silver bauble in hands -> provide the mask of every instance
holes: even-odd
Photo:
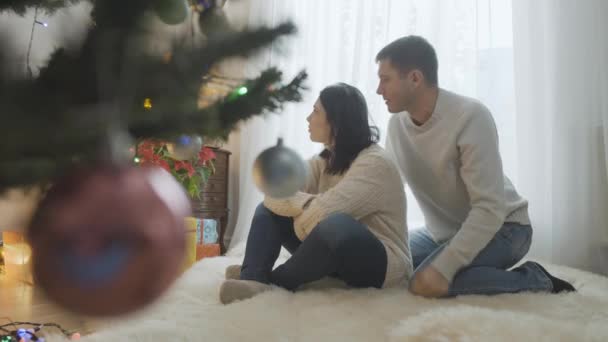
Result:
[[[305,163],[295,151],[284,146],[281,138],[279,138],[276,146],[267,149],[260,154],[254,162],[253,171],[253,178],[256,185],[262,192],[271,197],[276,198],[283,198],[288,197],[294,194],[305,185],[307,177],[307,168]]]

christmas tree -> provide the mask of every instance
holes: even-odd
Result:
[[[64,48],[56,50],[35,78],[31,71],[28,78],[16,77],[7,66],[8,37],[0,37],[0,156],[0,191],[10,187],[31,185],[49,182],[76,164],[97,162],[100,157],[114,156],[128,147],[129,141],[151,138],[172,139],[184,134],[200,135],[211,138],[226,137],[238,122],[266,111],[276,111],[284,101],[299,101],[305,74],[301,74],[285,85],[281,85],[281,72],[273,67],[264,71],[256,78],[244,81],[222,99],[201,109],[199,92],[212,68],[227,57],[248,56],[278,39],[295,32],[295,27],[289,22],[271,28],[263,27],[236,32],[228,27],[221,8],[215,1],[157,0],[93,0],[92,24],[81,47],[69,50]],[[163,21],[173,24],[184,20],[189,11],[199,11],[198,23],[205,35],[196,44],[175,41],[170,51],[157,55],[150,54],[145,47],[149,37],[146,16],[157,14]],[[50,13],[80,0],[5,0],[0,3],[0,11],[12,11],[21,16],[29,8]]]
[[[222,0],[90,0],[92,22],[81,47],[57,49],[38,73],[30,69],[26,76],[16,74],[8,66],[9,37],[0,37],[0,193],[8,188],[42,185],[46,192],[26,230],[28,240],[32,246],[34,273],[38,283],[53,300],[69,309],[89,315],[115,315],[133,311],[151,302],[167,289],[180,272],[184,253],[184,216],[189,215],[189,201],[173,177],[161,169],[133,167],[130,152],[135,141],[147,139],[177,140],[183,136],[203,136],[209,138],[225,138],[238,122],[267,111],[277,111],[285,101],[299,101],[306,74],[302,72],[286,84],[281,84],[281,72],[273,67],[263,71],[257,77],[233,83],[226,95],[215,101],[200,101],[201,86],[219,77],[211,72],[218,63],[229,57],[250,55],[280,38],[295,33],[295,26],[288,22],[274,27],[262,27],[240,31],[230,28],[222,11]],[[147,45],[150,38],[149,15],[156,15],[169,25],[183,22],[189,13],[197,15],[202,34],[197,42],[173,42],[171,50],[152,54]],[[0,12],[10,11],[22,16],[29,8],[49,13],[81,1],[75,0],[3,0],[0,4]]]

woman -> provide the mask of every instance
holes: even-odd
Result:
[[[377,129],[369,126],[366,101],[359,90],[347,84],[341,83],[323,89],[308,119],[311,140],[325,145],[324,152],[309,161],[309,174],[306,186],[290,198],[283,199],[265,198],[264,203],[259,205],[252,221],[242,267],[230,266],[220,290],[220,300],[225,304],[248,298],[272,288],[271,284],[295,291],[299,286],[331,275],[341,279],[352,287],[384,287],[407,284],[412,273],[412,266],[407,234],[406,215],[406,201],[402,182],[396,167],[377,143],[378,139]],[[285,263],[273,269],[282,245],[293,255]]]

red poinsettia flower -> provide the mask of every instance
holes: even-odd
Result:
[[[193,166],[192,163],[185,161],[177,161],[174,163],[174,167],[176,171],[183,169],[187,171],[189,177],[192,177],[195,173],[196,171]]]
[[[166,171],[171,172],[171,168],[168,162],[162,159],[158,161],[156,165],[157,165],[161,167],[166,170]]]
[[[146,141],[145,141],[138,145],[138,149],[137,154],[141,157],[139,158],[145,161],[152,161],[155,155],[154,150],[155,146],[152,142]]]
[[[202,164],[210,160],[212,160],[216,158],[216,155],[212,148],[207,147],[203,147],[199,153],[198,155],[199,159],[199,163]]]
[[[204,147],[190,160],[177,160],[172,157],[167,147],[167,142],[152,140],[144,140],[137,145],[137,157],[136,162],[142,166],[153,166],[160,167],[175,175],[177,180],[180,182],[192,197],[196,197],[200,195],[200,186],[213,171],[214,167],[212,162],[216,157],[215,152],[210,147]],[[181,171],[178,175],[177,171],[186,170],[185,174]],[[193,178],[196,181],[192,182]]]

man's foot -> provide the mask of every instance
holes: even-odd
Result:
[[[545,268],[536,262],[528,261],[528,263],[534,264],[551,280],[553,289],[552,288],[552,293],[570,292],[574,292],[577,290],[570,283],[562,279],[555,277],[548,272]]]
[[[240,279],[241,269],[241,265],[231,265],[227,267],[225,271],[225,279],[233,279],[238,280]]]
[[[237,301],[251,298],[260,293],[271,290],[273,286],[256,281],[246,280],[240,280],[228,279],[223,282],[220,288],[220,301],[224,304],[229,304],[235,301]]]

